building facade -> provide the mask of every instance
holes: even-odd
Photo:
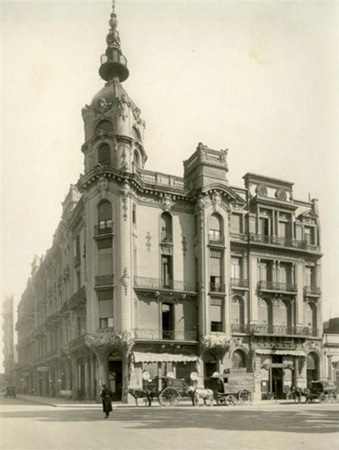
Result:
[[[19,306],[17,327],[19,357],[18,384],[40,395],[57,395],[62,391],[70,391],[74,398],[97,399],[101,383],[106,382],[112,389],[115,399],[127,401],[127,387],[142,387],[142,373],[148,371],[152,378],[172,372],[176,377],[189,380],[192,372],[196,372],[200,384],[215,372],[224,372],[231,368],[243,368],[252,374],[256,399],[271,390],[282,396],[294,385],[304,386],[312,379],[319,378],[322,334],[320,277],[321,273],[320,228],[317,201],[300,201],[293,198],[293,183],[248,173],[244,175],[244,188],[230,186],[228,179],[227,150],[216,151],[200,143],[195,151],[184,163],[184,177],[146,170],[147,154],[144,145],[145,124],[140,111],[122,85],[129,75],[126,59],[122,52],[115,11],[111,14],[106,53],[101,58],[99,73],[106,82],[104,87],[82,111],[85,130],[83,149],[85,171],[76,184],[72,185],[64,201],[61,221],[55,233],[52,247],[43,260],[35,258],[30,279]]]
[[[337,392],[339,392],[339,317],[329,319],[328,323],[324,323],[323,348],[323,377],[331,383],[337,385]]]
[[[6,297],[3,303],[2,309],[2,313],[3,347],[3,355],[4,377],[4,381],[8,384],[12,384],[13,371],[15,363],[14,331],[14,301],[13,297]]]

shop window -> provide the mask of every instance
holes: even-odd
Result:
[[[232,357],[232,368],[238,369],[241,368],[245,368],[246,366],[246,358],[245,353],[239,350],[237,350],[233,352]]]

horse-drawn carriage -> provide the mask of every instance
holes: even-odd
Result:
[[[240,404],[252,404],[252,394],[254,387],[254,378],[253,373],[247,373],[245,368],[243,369],[228,369],[223,374],[215,373],[205,382],[205,386],[209,388],[213,391],[215,399],[218,405],[226,405],[228,406]]]
[[[306,398],[306,402],[313,402],[318,399],[320,402],[337,402],[337,385],[330,384],[326,381],[312,381],[309,388],[305,389],[303,394]]]

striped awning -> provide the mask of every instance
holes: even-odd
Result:
[[[306,355],[304,351],[300,350],[288,350],[290,349],[282,350],[260,349],[255,349],[256,353],[260,355],[274,355],[291,356],[295,356],[306,357]]]
[[[173,354],[165,353],[160,353],[138,352],[133,352],[134,358],[135,363],[142,362],[186,362],[197,361],[199,357],[192,355]]]

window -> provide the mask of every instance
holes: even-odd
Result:
[[[259,299],[259,308],[258,315],[259,321],[260,323],[268,326],[270,322],[270,306],[268,302],[264,299]]]
[[[220,252],[215,251],[211,251],[210,264],[210,290],[213,292],[223,292],[222,277],[222,253]]]
[[[140,159],[139,154],[136,149],[135,151],[134,149],[133,157],[134,165],[137,167],[141,166],[140,165]]]
[[[242,225],[242,216],[239,214],[232,214],[231,217],[231,232],[240,234],[243,232]]]
[[[165,339],[173,340],[174,338],[174,305],[172,304],[163,303],[162,306],[162,338]]]
[[[213,244],[222,244],[223,242],[222,229],[222,218],[217,214],[213,214],[210,218],[209,238],[209,242]]]
[[[232,257],[231,260],[231,276],[232,280],[239,280],[242,278],[241,269],[241,263],[242,261],[240,257]]]
[[[315,243],[315,232],[314,227],[309,227],[305,226],[304,229],[304,240],[305,240],[307,244],[312,245],[316,244]]]
[[[103,144],[99,147],[98,152],[98,163],[102,165],[109,165],[110,163],[110,148],[108,144]]]
[[[260,280],[263,282],[271,282],[272,280],[272,263],[269,261],[261,261],[260,266]]]
[[[211,298],[210,305],[210,314],[211,332],[222,332],[223,330],[223,299],[219,298]]]
[[[312,331],[316,330],[316,322],[317,318],[316,311],[316,306],[313,304],[308,302],[305,306],[305,318],[306,326],[312,330]]]
[[[99,327],[102,328],[113,327],[113,301],[112,299],[108,299],[106,300],[99,300]]]
[[[172,216],[168,213],[166,212],[161,215],[161,241],[164,242],[172,242]]]
[[[315,285],[315,271],[314,267],[308,266],[306,266],[305,271],[305,276],[306,286],[309,287],[314,287]]]
[[[113,132],[113,126],[111,122],[107,120],[105,120],[98,123],[95,129],[95,134],[99,134],[101,131],[108,132]]]
[[[110,202],[105,200],[101,202],[100,202],[98,206],[98,229],[100,235],[100,233],[111,232],[112,230],[112,207]]]
[[[237,325],[239,328],[238,332],[243,332],[242,328],[244,324],[244,307],[242,298],[234,297],[232,298],[231,313],[232,315],[231,320],[232,324]]]
[[[259,222],[259,234],[263,236],[269,236],[270,234],[270,226],[269,219],[265,217],[260,217]]]
[[[283,284],[291,284],[292,282],[292,265],[288,263],[280,263],[279,268],[279,282]]]
[[[161,283],[163,288],[171,289],[173,284],[172,271],[172,256],[166,255],[162,255],[161,259],[162,271],[161,275],[162,275]]]
[[[246,359],[245,355],[242,351],[238,350],[237,350],[233,352],[232,357],[232,368],[238,369],[241,368],[245,368],[246,366]]]
[[[279,237],[286,239],[290,238],[289,237],[289,223],[285,221],[279,221]]]

